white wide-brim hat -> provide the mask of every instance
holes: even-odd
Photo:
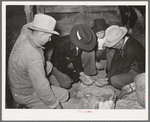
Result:
[[[56,24],[56,20],[52,17],[44,14],[36,14],[33,21],[28,27],[29,29],[36,30],[40,31],[54,34],[59,35],[59,33],[55,31],[54,30]]]
[[[106,29],[105,36],[106,37],[105,40],[105,45],[108,47],[112,47],[116,44],[126,35],[127,31],[128,30],[124,27],[120,27],[116,25],[114,25],[110,26],[110,27]]]

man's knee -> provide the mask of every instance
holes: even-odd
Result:
[[[95,51],[94,50],[90,52],[89,51],[87,57],[90,58],[95,58]]]
[[[95,58],[95,51],[94,50],[90,52],[87,52],[83,51],[82,56],[83,60],[88,59]]]
[[[62,87],[66,89],[70,89],[72,86],[71,82],[69,81],[65,82],[60,83],[61,87]]]
[[[60,102],[66,102],[68,100],[69,96],[69,94],[68,90],[63,89],[62,94],[63,92],[62,99],[61,97]]]
[[[110,78],[110,82],[112,86],[120,90],[122,89],[122,86],[121,86],[117,77],[118,76],[113,76]]]
[[[51,62],[47,61],[46,62],[46,72],[48,76],[52,70],[53,66]]]
[[[69,97],[69,94],[68,90],[64,90],[63,93],[64,93],[64,97],[63,98],[60,102],[66,102],[67,101]]]

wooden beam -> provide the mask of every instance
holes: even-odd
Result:
[[[59,6],[45,6],[45,13],[77,13],[75,12],[79,13],[78,12],[82,13],[91,12],[91,13],[94,12],[112,12],[112,11],[116,12],[118,9],[118,7],[116,6],[75,6],[71,5],[73,6],[69,5],[70,6],[64,5],[66,6],[62,5],[57,5]]]

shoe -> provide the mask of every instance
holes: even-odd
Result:
[[[135,88],[134,84],[130,83],[132,84],[125,85],[122,89],[117,97],[117,99],[120,99],[124,96],[133,92],[134,90],[135,92]]]

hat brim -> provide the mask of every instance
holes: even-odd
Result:
[[[94,32],[95,33],[102,31],[105,31],[109,26],[109,24],[106,24],[103,28],[97,27],[99,26],[92,26],[91,28]]]
[[[33,24],[31,24],[27,26],[29,29],[34,30],[40,31],[48,33],[57,34],[55,35],[60,35],[58,32],[54,31],[47,30],[39,28],[34,27]]]
[[[70,39],[73,44],[83,50],[87,51],[91,51],[93,48],[94,50],[94,48],[96,44],[96,37],[94,33],[90,27],[89,30],[90,31],[92,35],[92,39],[91,43],[90,43],[87,45],[83,45],[80,43],[79,42],[79,41],[76,35],[78,34],[76,34],[78,30],[78,28],[81,26],[79,25],[80,26],[75,26],[73,30],[72,28],[72,31],[70,33]]]
[[[112,47],[116,44],[126,35],[127,31],[127,29],[123,27],[120,27],[123,33],[120,37],[120,39],[119,37],[116,41],[112,42],[109,42],[107,38],[105,38],[105,45],[108,47]]]

